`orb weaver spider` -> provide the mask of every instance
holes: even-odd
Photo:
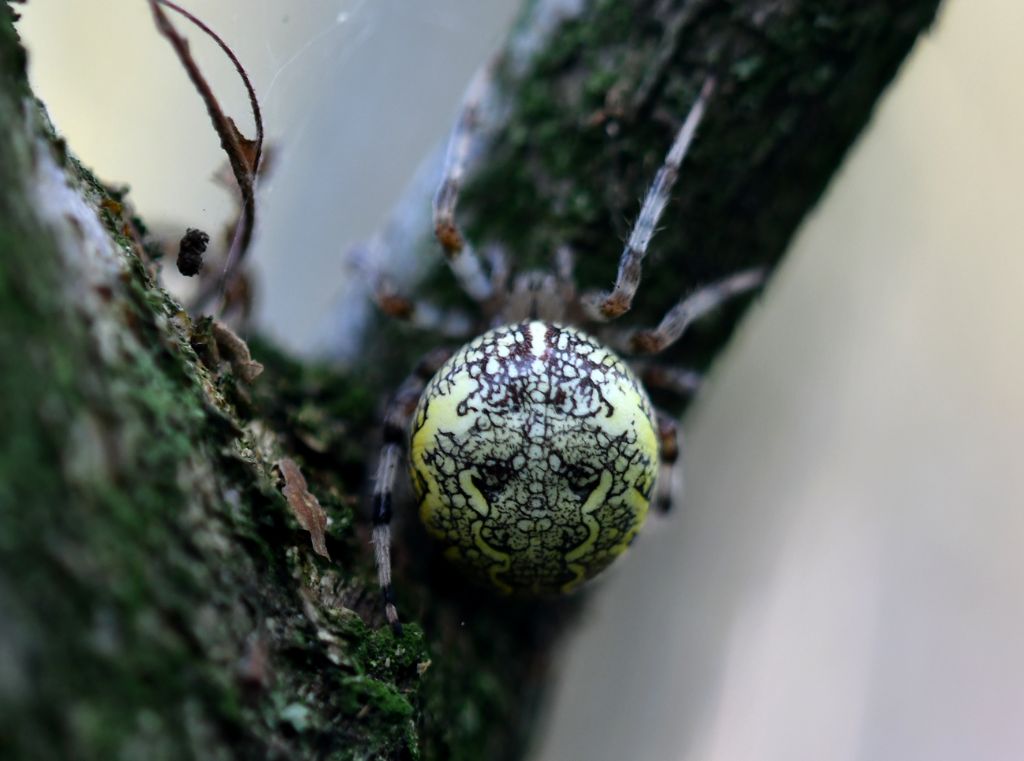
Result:
[[[630,545],[644,522],[651,502],[664,512],[673,502],[671,472],[680,450],[676,420],[652,406],[640,377],[679,393],[694,393],[701,380],[695,372],[651,367],[638,372],[616,354],[653,355],[675,343],[692,323],[732,298],[764,283],[764,269],[745,270],[695,291],[673,306],[655,329],[631,331],[605,343],[581,330],[579,324],[608,322],[628,312],[640,282],[642,262],[716,83],[707,78],[645,197],[622,254],[612,291],[578,295],[573,280],[573,256],[567,247],[556,251],[554,272],[525,271],[510,282],[505,258],[492,252],[489,274],[455,222],[455,208],[487,78],[484,71],[471,84],[449,143],[442,182],[434,199],[435,233],[450,268],[463,290],[481,307],[493,327],[454,352],[430,351],[392,398],[385,413],[382,446],[373,495],[373,544],[387,622],[401,632],[392,586],[391,557],[392,492],[403,451],[407,451],[422,522],[455,564],[507,594],[536,595],[567,593],[605,568]],[[385,313],[413,320],[418,306],[377,285],[376,300]]]

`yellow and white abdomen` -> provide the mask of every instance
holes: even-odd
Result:
[[[412,425],[410,451],[412,477],[422,519],[429,532],[443,544],[448,558],[505,592],[530,595],[566,592],[598,573],[627,548],[645,520],[658,466],[657,428],[647,395],[627,364],[593,338],[574,328],[534,321],[505,326],[487,332],[460,349],[433,377],[422,394]]]

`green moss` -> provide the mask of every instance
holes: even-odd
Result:
[[[5,255],[0,263],[0,346],[4,360],[0,413],[17,434],[0,440],[0,593],[6,612],[0,643],[16,657],[17,673],[0,675],[0,731],[13,758],[250,758],[276,753],[289,758],[318,758],[322,747],[336,747],[339,757],[415,756],[416,736],[412,723],[419,659],[425,659],[422,632],[411,626],[401,642],[366,627],[338,626],[344,653],[336,667],[323,648],[334,628],[328,616],[317,626],[304,615],[295,579],[314,579],[301,568],[318,568],[316,579],[342,579],[335,568],[312,556],[308,538],[291,518],[270,468],[278,445],[254,438],[229,398],[242,391],[230,374],[203,366],[192,347],[189,321],[153,280],[124,233],[122,211],[73,158],[65,162],[70,177],[107,227],[125,265],[124,276],[102,287],[101,303],[80,304],[65,295],[76,287],[69,263],[24,197],[5,193],[0,239]],[[372,417],[369,389],[344,380],[333,382],[324,368],[294,374],[283,357],[267,385],[281,392],[267,418],[288,426],[280,441],[294,444],[313,432],[326,447],[305,446],[310,482],[332,517],[332,546],[343,563],[348,553],[367,555],[355,537],[344,477],[362,480],[362,439],[336,448],[331,416],[351,427]],[[31,173],[29,142],[54,139],[44,119],[33,133],[11,129],[0,148],[1,181],[9,188]],[[256,642],[267,653],[266,674],[245,676]],[[3,100],[0,110],[6,124],[21,125],[20,104]],[[305,604],[329,605],[311,588]],[[317,479],[317,464],[330,475]]]

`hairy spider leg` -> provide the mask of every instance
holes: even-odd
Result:
[[[659,444],[659,467],[653,503],[656,510],[661,513],[667,513],[675,505],[679,504],[682,496],[675,487],[672,476],[675,464],[679,458],[682,449],[681,444],[682,435],[680,426],[675,418],[662,410],[656,408],[655,412],[658,426],[657,432]]]
[[[628,363],[648,391],[654,389],[668,392],[683,399],[689,399],[699,390],[703,383],[703,376],[693,369],[675,366],[665,366],[652,362],[633,359]]]
[[[556,279],[562,302],[567,305],[572,304],[576,296],[576,288],[574,276],[575,266],[575,253],[570,246],[563,244],[556,249],[554,259]]]
[[[460,309],[440,306],[427,300],[411,298],[399,290],[391,277],[380,270],[375,263],[382,259],[377,253],[382,246],[380,239],[376,237],[370,241],[359,244],[350,249],[346,257],[347,262],[362,278],[367,284],[372,301],[381,312],[391,318],[405,322],[417,328],[448,338],[464,339],[475,331],[475,318]]]
[[[620,259],[615,285],[611,292],[590,294],[584,300],[584,307],[589,317],[599,321],[605,321],[619,317],[630,309],[642,275],[642,262],[679,174],[680,168],[704,115],[708,101],[715,87],[715,78],[709,77],[705,81],[697,98],[690,110],[643,201],[640,213],[631,231]]]
[[[554,271],[540,270],[531,270],[518,274],[505,294],[500,298],[500,306],[494,326],[528,320],[540,320],[553,323],[572,322],[576,292],[574,277],[575,258],[570,246],[562,245],[557,248],[553,257]]]
[[[700,289],[681,301],[668,312],[656,329],[622,333],[612,343],[633,354],[653,354],[662,351],[680,338],[690,324],[732,298],[760,286],[765,280],[765,269],[752,269],[735,274],[723,280]],[[654,504],[660,512],[666,512],[681,501],[681,490],[672,480],[673,468],[681,453],[682,430],[677,420],[660,409],[656,409],[660,452],[660,465]],[[667,367],[634,359],[630,364],[646,388],[664,390],[682,397],[692,396],[701,386],[703,379],[696,371],[678,367]]]
[[[456,308],[444,307],[423,299],[411,299],[398,291],[389,278],[382,277],[377,280],[372,292],[374,302],[383,313],[390,317],[404,321],[421,330],[428,331],[446,338],[464,339],[474,334],[476,321],[464,311]]]
[[[680,339],[691,324],[736,296],[760,287],[765,281],[767,273],[766,268],[756,268],[742,271],[699,289],[680,301],[667,312],[657,327],[653,329],[629,331],[615,343],[633,354],[655,354],[664,350]]]
[[[384,601],[386,618],[396,635],[401,635],[402,630],[398,615],[392,583],[391,544],[392,499],[396,474],[402,462],[407,443],[409,421],[415,410],[420,396],[426,384],[453,352],[447,349],[435,349],[422,358],[412,373],[402,384],[388,405],[385,413],[383,425],[383,444],[380,455],[372,500],[373,544],[379,584]]]
[[[433,201],[435,235],[441,245],[450,268],[462,289],[477,302],[487,302],[494,294],[491,279],[487,277],[479,257],[466,239],[455,220],[455,211],[471,147],[479,132],[481,104],[490,86],[494,63],[483,67],[476,73],[467,90],[456,125],[450,137],[446,153],[442,180]]]

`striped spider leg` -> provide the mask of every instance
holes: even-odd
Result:
[[[407,430],[421,393],[433,374],[441,367],[451,354],[450,349],[434,349],[423,357],[389,402],[384,416],[383,435],[384,441],[379,459],[372,500],[373,544],[379,584],[384,601],[387,621],[397,636],[402,631],[393,594],[391,574],[391,527],[393,492],[397,471],[402,467],[407,446]]]
[[[456,125],[450,137],[445,157],[443,178],[433,200],[434,230],[450,268],[463,290],[475,301],[482,304],[490,300],[495,295],[491,280],[485,273],[480,258],[466,239],[455,220],[455,211],[474,139],[478,136],[481,107],[491,85],[493,62],[477,71],[467,90]]]

